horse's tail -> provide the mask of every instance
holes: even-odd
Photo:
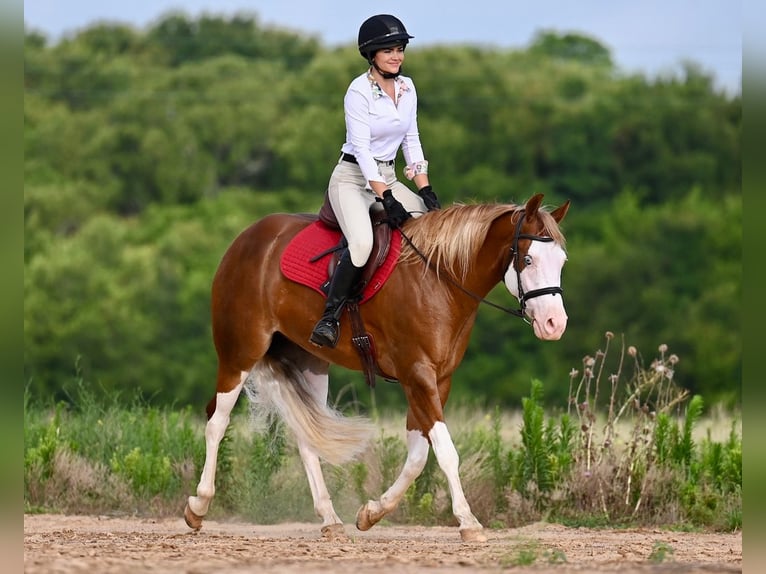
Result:
[[[245,385],[246,392],[258,415],[279,415],[301,443],[309,445],[321,458],[332,464],[343,464],[363,452],[375,428],[367,418],[357,416],[347,417],[327,405],[316,400],[303,373],[289,360],[266,355],[253,367]]]

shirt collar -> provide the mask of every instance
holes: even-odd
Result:
[[[370,83],[372,94],[374,99],[378,99],[384,96],[385,94],[383,90],[375,79],[372,73],[372,68],[370,68],[367,74],[367,78]],[[404,93],[408,92],[410,88],[401,76],[395,77],[395,82],[397,86],[397,101]]]

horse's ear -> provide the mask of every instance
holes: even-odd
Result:
[[[542,193],[538,193],[530,198],[527,202],[525,208],[526,215],[526,219],[530,221],[534,219],[539,209],[542,202],[544,196]]]
[[[561,222],[567,213],[570,206],[570,200],[568,200],[552,212],[550,212],[556,222],[559,223]]]

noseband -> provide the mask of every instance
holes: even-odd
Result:
[[[518,311],[509,310],[511,313],[522,318],[526,323],[531,324],[528,320],[526,314],[526,302],[531,299],[544,295],[563,295],[563,289],[558,286],[540,288],[525,292],[522,287],[520,267],[521,263],[518,259],[519,252],[518,245],[520,239],[528,239],[533,241],[548,242],[552,242],[554,238],[543,236],[521,233],[522,224],[526,213],[522,211],[515,226],[513,242],[510,249],[511,257],[509,264],[515,271],[517,280],[518,296],[520,307]]]

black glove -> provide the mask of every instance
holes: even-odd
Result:
[[[421,196],[429,212],[430,211],[440,209],[441,207],[440,203],[436,195],[433,191],[431,185],[426,185],[418,191],[419,195]]]
[[[382,195],[382,202],[386,212],[388,225],[393,229],[400,227],[405,220],[411,217],[400,202],[394,197],[391,190],[387,188]]]

